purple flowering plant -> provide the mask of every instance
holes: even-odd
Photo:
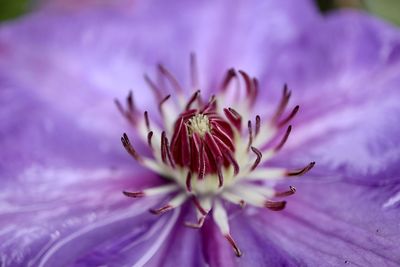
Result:
[[[321,17],[310,0],[272,1],[251,2],[205,1],[142,2],[118,1],[113,4],[94,4],[72,9],[50,4],[18,20],[0,25],[0,266],[397,266],[400,262],[400,163],[400,104],[400,31],[386,23],[362,13],[347,11]]]

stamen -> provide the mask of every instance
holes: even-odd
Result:
[[[175,77],[161,64],[158,65],[158,66],[160,73],[164,75],[171,84],[175,90],[176,91],[179,93],[182,93],[183,91],[182,87],[181,86]]]
[[[121,138],[121,141],[124,147],[129,154],[136,160],[140,162],[142,161],[142,159],[138,153],[136,151],[131,144],[129,139],[126,133],[125,132]]]
[[[236,73],[234,69],[232,68],[228,70],[226,75],[222,84],[222,89],[223,91],[226,90],[229,84],[232,79],[232,78],[236,77]]]
[[[147,130],[150,131],[150,124],[149,120],[148,113],[146,110],[144,113],[144,117]]]
[[[167,139],[166,134],[164,130],[161,135],[161,149],[162,159],[165,164],[167,164],[167,157],[169,161],[172,168],[175,168],[175,163],[172,157],[171,151],[170,150],[168,138]]]
[[[262,157],[262,153],[256,148],[252,146],[251,149],[256,155],[257,157],[251,168],[251,172],[252,171],[257,167],[260,162]]]
[[[316,162],[310,162],[307,166],[302,169],[295,171],[291,171],[287,172],[286,176],[299,176],[303,175],[309,171],[314,167],[315,163]]]
[[[279,151],[283,146],[286,142],[290,134],[292,127],[293,126],[289,125],[285,133],[285,134],[280,142],[274,149],[275,152]]]
[[[234,240],[230,234],[226,234],[228,235],[225,235],[225,237],[233,248],[236,256],[239,257],[243,256],[242,255],[242,253]]]
[[[202,206],[198,199],[194,196],[193,195],[192,200],[196,207],[199,212],[203,215],[207,215],[208,211],[204,208]]]
[[[299,105],[297,105],[287,117],[280,122],[278,123],[278,127],[281,127],[287,123],[294,118],[297,113],[299,109]]]
[[[162,99],[159,104],[159,111],[162,115],[163,113],[162,107],[165,102],[172,96],[170,95],[168,95]]]
[[[229,243],[232,247],[236,255],[236,256],[240,257],[242,254],[236,243],[230,234],[230,230],[229,227],[227,214],[221,203],[217,200],[214,205],[213,212],[213,217],[215,222]]]
[[[197,90],[192,96],[189,100],[185,108],[185,110],[189,110],[191,107],[191,106],[198,97],[200,93],[200,90]]]
[[[147,136],[147,138],[148,144],[151,149],[153,149],[152,145],[152,141],[153,133],[154,132],[150,131]]]
[[[145,81],[153,92],[156,97],[156,99],[160,102],[162,99],[162,95],[161,91],[157,85],[145,74],[144,77]]]
[[[245,82],[246,88],[247,96],[251,98],[253,94],[254,91],[252,81],[250,77],[249,77],[247,73],[241,70],[237,71],[241,74]]]
[[[123,193],[124,195],[129,197],[136,198],[152,196],[156,195],[167,194],[178,190],[179,188],[177,185],[173,184],[167,184],[169,185],[165,185],[157,187],[150,188],[140,191],[133,192],[127,191],[123,191]]]
[[[296,190],[296,188],[292,186],[290,186],[288,191],[280,192],[275,193],[275,197],[285,197],[290,196],[294,194],[295,194]]]
[[[171,210],[183,204],[183,203],[187,198],[186,194],[185,193],[181,193],[172,198],[172,199],[169,203],[162,207],[157,209],[150,209],[150,212],[156,215],[159,215]]]
[[[248,143],[247,150],[249,150],[252,144],[253,140],[252,128],[252,124],[250,120],[248,122],[248,136],[249,140]]]
[[[272,121],[277,121],[284,111],[287,105],[291,95],[291,92],[287,90],[289,89],[285,83],[284,87],[281,100],[279,104],[275,114],[273,117]]]
[[[188,192],[191,192],[192,191],[191,182],[192,174],[190,171],[187,173],[186,180],[186,188]]]
[[[267,208],[274,211],[280,211],[284,209],[286,205],[286,201],[281,201],[277,202],[271,201],[266,201],[264,205]]]
[[[136,123],[136,120],[135,116],[136,110],[133,99],[133,95],[132,91],[130,91],[127,98],[126,99],[127,106],[127,110],[124,109],[122,105],[118,99],[115,99],[114,101],[120,113],[129,121],[134,124]]]
[[[261,120],[259,115],[257,115],[256,118],[255,133],[255,137],[259,134],[261,125]]]
[[[242,118],[239,113],[232,108],[224,108],[224,111],[225,115],[230,122],[235,126],[236,129],[240,131],[241,129],[241,122]]]

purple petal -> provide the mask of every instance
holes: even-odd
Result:
[[[246,219],[239,217],[234,225],[240,228],[245,219],[248,224],[251,237],[246,241],[244,237],[241,245],[244,253],[263,254],[266,260],[279,262],[278,265],[337,266],[353,265],[362,266],[370,265],[375,266],[397,266],[400,261],[400,257],[397,252],[399,244],[398,222],[400,218],[400,214],[394,209],[382,209],[385,197],[394,188],[386,187],[369,187],[356,184],[341,182],[334,183],[315,183],[303,184],[297,187],[298,194],[289,200],[286,211],[278,213],[265,212]],[[258,249],[254,248],[254,244],[258,244]]]
[[[378,178],[378,174],[381,180],[398,179],[396,174],[400,170],[397,163],[400,159],[400,153],[398,149],[400,142],[400,110],[397,103],[399,98],[400,74],[399,70],[400,59],[393,56],[400,46],[400,33],[381,22],[373,20],[368,17],[351,13],[343,13],[330,18],[324,25],[321,39],[307,37],[309,46],[301,52],[308,58],[315,59],[322,58],[317,48],[329,48],[329,43],[333,41],[323,32],[337,33],[338,41],[332,43],[337,49],[325,57],[326,66],[320,68],[322,73],[315,73],[315,81],[298,78],[299,89],[294,82],[294,103],[300,104],[300,111],[291,136],[286,147],[276,162],[288,162],[294,165],[304,164],[310,161],[317,161],[315,172],[327,174],[333,171],[341,173],[343,177],[362,179],[362,177]],[[318,63],[314,62],[304,69],[304,73],[311,76]],[[352,49],[357,52],[341,54],[347,49]],[[352,27],[338,27],[342,24],[352,25]],[[283,70],[283,75],[290,73]]]

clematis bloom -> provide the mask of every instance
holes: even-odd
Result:
[[[195,91],[186,101],[183,88],[172,74],[163,66],[159,64],[160,83],[156,85],[147,75],[145,78],[155,95],[162,120],[161,129],[149,116],[147,110],[142,114],[136,110],[131,91],[126,100],[126,109],[118,100],[116,103],[119,110],[134,127],[143,141],[147,143],[153,154],[152,158],[140,156],[132,145],[126,133],[121,138],[122,143],[128,153],[138,162],[166,179],[166,184],[134,192],[123,191],[126,196],[136,198],[174,194],[167,204],[150,212],[158,215],[179,207],[191,198],[196,209],[197,223],[185,223],[188,227],[201,228],[208,214],[212,209],[213,218],[221,232],[232,246],[237,257],[243,255],[230,233],[227,211],[224,207],[222,200],[244,207],[247,203],[254,206],[279,211],[285,208],[286,201],[275,201],[271,199],[289,196],[295,193],[295,188],[291,185],[288,191],[276,192],[271,185],[263,187],[260,183],[267,181],[276,181],[284,178],[303,175],[314,167],[315,161],[298,170],[290,171],[284,168],[261,167],[281,149],[287,140],[292,128],[290,124],[284,132],[280,140],[271,145],[278,134],[294,117],[300,108],[296,105],[291,112],[284,116],[291,94],[285,84],[282,97],[271,119],[261,123],[261,118],[258,114],[251,120],[251,112],[258,95],[258,80],[249,76],[246,72],[240,70],[238,73],[233,69],[228,70],[219,90],[206,101],[202,99],[200,90]],[[196,57],[192,54],[191,59],[192,88],[199,88]],[[163,85],[169,81],[177,96],[176,103],[171,100],[171,93],[163,97]]]
[[[400,33],[397,29],[365,14],[345,12],[321,18],[310,1],[278,1],[238,2],[235,6],[226,1],[213,2],[187,1],[162,3],[136,2],[128,9],[118,3],[114,9],[102,6],[68,9],[48,7],[14,22],[3,24],[0,29],[0,158],[1,191],[0,200],[0,260],[4,266],[265,266],[333,266],[350,265],[397,266],[399,262],[399,136]],[[301,107],[292,121],[291,135],[277,154],[264,163],[260,162],[249,175],[276,167],[289,172],[314,161],[318,162],[307,175],[274,183],[258,182],[255,190],[247,191],[236,178],[257,161],[257,150],[268,149],[277,150],[289,126],[276,127],[288,118],[297,105]],[[219,126],[228,135],[212,155],[206,154],[211,161],[202,180],[198,166],[181,158],[184,138],[174,138],[175,125],[186,125],[180,133],[194,144],[193,133],[213,136]],[[164,124],[141,73],[148,73],[161,90],[171,86],[166,70],[180,83],[187,98],[170,119],[170,123]],[[296,186],[296,193],[287,198],[285,209],[276,212],[247,205],[243,209],[231,204],[217,192],[243,189],[248,200],[253,200],[253,192],[266,189],[271,194],[291,194],[290,185]],[[177,195],[184,191],[191,200],[159,217],[147,212],[169,203],[174,194],[132,199],[121,194],[137,196],[135,189],[145,194],[152,188],[166,185],[167,180],[156,173],[159,167],[172,172],[183,171],[180,180],[171,180],[170,185],[180,183]],[[212,199],[223,202],[219,216],[196,217],[192,196],[203,189],[200,184],[208,180],[207,175],[213,176]],[[113,103],[114,98],[123,99],[130,87],[134,93],[137,110],[121,104],[121,111],[147,111],[146,117],[140,112],[129,121],[123,119]],[[191,96],[197,99],[190,106],[199,116],[213,94],[219,95],[215,114],[186,119],[181,116]],[[241,83],[241,90],[260,88],[253,106],[234,96],[236,82]],[[281,89],[286,82],[290,87],[291,97],[287,112],[280,115]],[[198,79],[192,79],[185,58],[194,50],[198,60]],[[221,87],[227,70],[233,67],[247,71],[236,72],[225,91]],[[119,138],[125,131],[124,144],[144,165],[133,163],[121,146]],[[225,222],[229,222],[229,233],[243,256],[236,257],[225,237],[228,231]],[[229,153],[214,159],[225,144],[230,152],[243,151],[232,160]],[[174,94],[162,106],[180,102],[179,90],[168,90]],[[267,131],[274,140],[264,147],[258,143]],[[242,131],[236,134],[236,111],[242,118]],[[185,222],[203,224],[197,231],[186,227]],[[162,75],[153,69],[160,61],[165,67]],[[197,105],[199,88],[204,102]],[[171,129],[154,130],[162,125]],[[153,131],[153,137],[148,138],[148,130]],[[158,162],[146,161],[154,156]],[[146,144],[150,138],[153,150]],[[263,153],[262,159],[268,159],[268,153]]]

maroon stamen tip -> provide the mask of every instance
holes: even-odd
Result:
[[[188,102],[185,108],[185,110],[189,110],[191,107],[191,106],[198,97],[200,93],[200,90],[197,90],[191,97]]]
[[[187,173],[186,182],[186,188],[188,192],[191,192],[192,191],[191,182],[192,174],[190,171]]]
[[[249,138],[248,143],[247,150],[249,150],[252,144],[253,140],[252,125],[251,120],[249,120],[248,123],[248,136]]]
[[[239,202],[239,206],[242,208],[244,208],[246,206],[246,202],[244,200],[240,200]]]
[[[145,74],[144,77],[145,81],[153,92],[156,97],[156,98],[159,102],[160,100],[161,102],[162,96],[161,92],[158,86]]]
[[[226,75],[222,84],[222,89],[223,91],[226,90],[229,84],[232,79],[232,78],[236,77],[236,71],[232,68],[228,70]]]
[[[159,64],[158,67],[159,70],[162,75],[167,78],[167,79],[171,84],[175,91],[179,92],[183,92],[183,90],[181,86],[177,80],[172,73],[168,70],[161,64]]]
[[[259,89],[259,83],[257,79],[255,78],[253,78],[253,87],[254,91],[251,99],[251,105],[253,105],[258,95]]]
[[[287,117],[280,122],[278,123],[278,127],[281,127],[293,119],[298,112],[299,110],[299,105],[297,105]]]
[[[291,94],[291,93],[288,89],[287,84],[285,84],[284,87],[281,100],[277,108],[272,120],[276,122],[282,114],[286,108],[287,105],[289,101]]]
[[[286,205],[286,201],[278,201],[276,202],[272,201],[267,201],[264,203],[264,207],[265,207],[271,210],[276,211],[280,211],[284,209]]]
[[[161,100],[159,104],[159,110],[162,114],[162,105],[172,96],[170,94],[168,95]]]
[[[224,179],[221,168],[221,164],[217,164],[219,165],[217,168],[217,172],[219,183],[219,185],[217,186],[221,187],[223,186],[224,180]]]
[[[126,196],[129,197],[134,198],[138,198],[146,196],[144,195],[146,194],[142,191],[132,192],[126,191],[121,192]]]
[[[170,150],[168,138],[166,137],[166,133],[164,130],[161,135],[161,145],[162,159],[165,164],[169,164],[167,162],[167,158],[169,162],[171,167],[174,168],[175,168],[175,163]]]
[[[240,73],[243,78],[245,82],[246,90],[248,96],[251,97],[253,96],[254,89],[253,88],[253,84],[251,79],[247,73],[241,70],[237,71]]]
[[[215,95],[212,95],[210,98],[209,102],[205,105],[205,107],[199,112],[202,114],[207,113],[213,110],[215,110],[217,103],[216,104],[217,99]]]
[[[157,215],[163,214],[164,213],[173,209],[173,206],[172,206],[168,204],[158,209],[150,209],[149,211],[154,214]]]
[[[197,223],[186,222],[183,224],[187,227],[195,229],[199,229],[203,226],[205,219],[205,217],[200,217]]]
[[[135,150],[131,144],[129,139],[126,133],[125,132],[121,138],[121,141],[123,145],[126,150],[135,160],[139,161],[143,160],[142,159],[138,153]]]
[[[242,253],[234,240],[230,234],[226,234],[225,237],[229,243],[232,247],[234,251],[236,256],[239,257],[243,256],[242,255]]]
[[[232,153],[228,152],[230,153],[225,153],[224,155],[228,158],[229,162],[231,162],[233,166],[234,170],[234,174],[235,176],[239,173],[240,169],[240,166],[239,165],[232,155]]]
[[[118,99],[114,99],[114,102],[117,107],[118,111],[124,116],[126,115],[125,112],[125,111],[122,105]]]
[[[133,98],[133,93],[134,92],[130,91],[127,98],[127,102],[128,110],[131,112],[133,112],[135,109]]]
[[[286,176],[299,176],[303,175],[309,171],[315,166],[315,162],[310,162],[307,166],[301,169],[300,170],[287,172]]]
[[[198,210],[203,216],[207,215],[208,212],[202,207],[198,199],[194,196],[193,195],[192,200],[195,206]]]
[[[288,191],[280,192],[275,193],[275,197],[284,197],[292,195],[296,193],[296,188],[292,186],[289,186],[289,190]]]
[[[232,108],[224,108],[224,113],[226,117],[235,127],[236,128],[240,131],[241,127],[241,124],[242,118],[240,114]]]
[[[148,144],[151,149],[153,149],[152,144],[153,131],[150,131],[147,136],[147,138]]]
[[[251,168],[251,172],[252,171],[257,167],[260,162],[262,158],[262,153],[256,148],[252,146],[251,149],[256,155],[257,157]]]
[[[293,126],[289,125],[283,137],[280,142],[274,149],[275,151],[279,151],[283,146],[286,142],[287,141],[292,129],[292,127]]]
[[[144,113],[144,117],[147,130],[150,131],[150,123],[148,115],[148,113],[146,110]]]
[[[255,131],[255,135],[256,137],[259,133],[261,125],[261,120],[259,115],[257,115],[255,120],[256,120]]]

